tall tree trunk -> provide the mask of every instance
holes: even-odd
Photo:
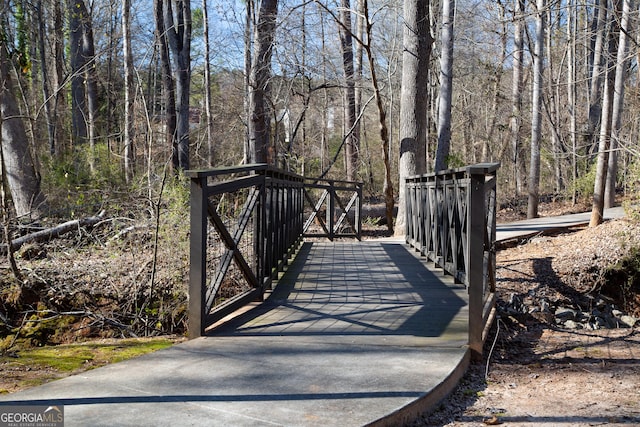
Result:
[[[189,141],[190,127],[189,120],[190,114],[190,92],[191,70],[190,45],[192,24],[190,0],[163,0],[163,15],[168,44],[174,58],[173,67],[176,101],[176,142],[177,154],[173,156],[177,159],[177,165],[180,170],[189,169],[189,151],[190,145]]]
[[[251,69],[249,85],[249,131],[250,163],[266,163],[275,164],[275,152],[270,152],[270,117],[268,104],[269,84],[271,72],[271,61],[276,25],[278,0],[262,0],[260,7],[257,24],[254,31],[254,52]]]
[[[365,6],[366,0],[356,0],[356,11],[355,15],[356,29],[356,38],[362,42],[356,44],[355,48],[354,67],[354,114],[357,122],[353,129],[353,138],[357,145],[358,160],[362,158],[361,149],[363,139],[362,130],[365,125],[365,117],[362,113],[363,72],[364,43],[370,43],[370,39],[365,40]],[[373,181],[371,168],[367,167],[367,176],[371,178],[369,182]],[[366,158],[370,165],[370,155],[367,144],[366,153]]]
[[[502,80],[504,73],[504,67],[507,55],[508,35],[508,23],[506,13],[506,5],[498,4],[499,9],[501,26],[501,30],[499,34],[500,38],[500,47],[501,47],[499,59],[494,67],[492,97],[489,128],[483,142],[481,158],[483,162],[488,162],[493,156],[491,150],[491,146],[496,144],[493,140],[499,117],[498,110],[501,103],[502,96]]]
[[[54,49],[51,68],[55,70],[53,89],[55,94],[55,100],[54,109],[57,114],[56,120],[57,152],[61,154],[68,146],[59,147],[63,142],[71,139],[65,125],[65,118],[68,112],[68,106],[67,99],[69,94],[66,88],[65,79],[64,58],[65,40],[63,18],[64,14],[63,9],[62,2],[55,0],[53,3],[52,23],[54,36]]]
[[[567,38],[569,46],[567,52],[567,85],[568,103],[571,149],[571,174],[573,183],[572,200],[573,204],[577,204],[577,187],[575,184],[577,180],[577,119],[576,108],[577,104],[576,97],[576,82],[577,78],[576,67],[577,54],[576,50],[577,24],[577,2],[574,0],[570,0],[568,5],[567,22]]]
[[[124,68],[124,84],[125,88],[124,113],[124,133],[123,137],[124,147],[124,169],[126,182],[129,183],[133,177],[134,171],[134,149],[135,97],[136,91],[134,71],[133,57],[131,45],[131,24],[130,20],[131,6],[131,0],[123,0],[122,7],[123,56]]]
[[[452,83],[453,81],[453,68],[454,24],[455,0],[442,0],[442,6],[443,10],[442,17],[442,50],[440,63],[441,67],[440,72],[440,89],[438,115],[438,143],[435,162],[435,170],[436,172],[447,168],[448,159],[450,150],[451,134]]]
[[[512,157],[511,156],[515,189],[515,195],[518,196],[523,192],[523,183],[521,161],[521,136],[520,131],[522,124],[522,97],[523,75],[523,55],[524,13],[525,0],[514,0],[515,9],[514,16],[514,48],[512,64],[513,73],[511,98],[512,112],[510,122]]]
[[[156,38],[160,54],[160,62],[162,78],[163,94],[165,109],[166,122],[165,127],[165,135],[167,147],[171,148],[172,162],[173,169],[178,171],[179,167],[178,151],[176,133],[176,124],[177,120],[176,115],[175,84],[171,70],[171,66],[167,36],[167,32],[165,28],[164,15],[164,2],[171,0],[154,0],[154,9],[156,25]]]
[[[252,51],[252,36],[254,0],[246,0],[246,7],[245,21],[243,37],[244,35],[244,94],[243,103],[245,119],[245,139],[243,147],[243,163],[250,163],[253,156],[250,145],[251,115],[251,103],[250,99],[251,89]]]
[[[631,4],[632,0],[620,0],[623,2],[617,55],[615,70],[614,95],[612,117],[612,124],[607,176],[606,181],[604,208],[612,208],[615,204],[615,198],[618,168],[618,149],[619,145],[618,141],[620,134],[623,111],[625,91],[625,84],[628,67],[627,50],[630,27],[629,21],[632,8]]]
[[[95,173],[96,116],[98,109],[98,96],[95,57],[95,51],[91,17],[85,4],[84,0],[69,0],[69,24],[72,77],[71,87],[72,95],[72,122],[74,143],[78,145],[89,141],[90,149],[88,160],[91,173]]]
[[[208,7],[207,0],[202,0],[203,16],[203,38],[205,55],[204,64],[204,98],[206,119],[207,139],[207,161],[209,166],[214,166],[214,133],[213,110],[211,95],[211,81],[210,58],[209,24],[208,17]]]
[[[346,179],[354,182],[357,178],[359,159],[359,142],[357,139],[357,132],[354,132],[356,125],[356,105],[354,67],[353,38],[351,20],[350,0],[341,0],[340,17],[341,25],[339,30],[342,53],[342,59],[345,78],[344,105],[344,128],[346,133],[345,137],[346,141],[345,147],[346,165]]]
[[[362,11],[365,21],[367,42],[362,44],[367,54],[376,104],[378,112],[379,121],[380,137],[382,142],[383,160],[385,170],[384,189],[386,212],[387,227],[389,231],[393,232],[394,227],[393,222],[393,213],[395,200],[391,172],[389,142],[389,133],[387,125],[386,112],[383,102],[376,71],[376,66],[372,49],[372,24],[369,19],[368,0],[362,0],[363,9]]]
[[[48,65],[46,58],[45,39],[47,34],[45,21],[43,0],[38,0],[36,8],[38,27],[38,48],[40,59],[40,69],[42,78],[43,103],[47,126],[47,136],[49,151],[52,156],[56,154],[56,112],[53,104]]]
[[[82,22],[84,18],[81,12],[84,8],[84,2],[81,0],[70,0],[68,5],[69,23],[69,40],[71,72],[73,73],[71,77],[72,130],[72,140],[74,145],[84,144],[87,141],[88,131],[86,100],[86,93],[84,73],[84,69],[86,66],[82,52],[83,33]]]
[[[592,50],[589,57],[594,58],[590,61],[589,80],[589,102],[587,132],[588,152],[593,154],[597,149],[597,139],[596,132],[600,124],[600,120],[602,113],[602,83],[605,72],[603,65],[606,59],[603,54],[606,34],[608,6],[608,0],[596,0],[595,11],[591,30],[595,31],[595,38],[592,44]]]
[[[612,22],[612,27],[609,32],[608,39],[608,51],[605,76],[605,84],[602,104],[600,124],[600,130],[594,187],[591,217],[589,226],[593,227],[603,223],[604,201],[604,197],[607,175],[613,111],[615,75],[614,65],[616,50],[616,43],[620,33],[619,14]],[[616,10],[620,7],[621,0],[615,0]]]
[[[426,172],[428,119],[427,115],[428,101],[428,75],[424,70],[428,69],[429,65],[433,40],[430,30],[429,19],[429,2],[418,0],[404,0],[403,58],[401,91],[400,95],[399,152],[399,191],[398,212],[396,220],[395,234],[401,236],[406,233],[406,194],[404,180],[409,176]]]
[[[542,99],[543,75],[545,28],[545,16],[546,0],[537,0],[536,5],[536,35],[533,60],[532,119],[530,165],[528,189],[528,205],[527,218],[538,218],[539,191],[540,179],[540,148],[542,121],[542,107],[541,103]]]
[[[3,18],[0,32],[0,101],[1,143],[2,156],[4,163],[0,165],[3,169],[2,176],[6,176],[11,196],[17,216],[22,219],[39,218],[46,209],[46,201],[40,187],[40,180],[31,154],[23,120],[18,107],[15,95],[15,88],[11,76],[11,67],[9,61],[7,40],[8,38],[4,32],[7,27]],[[6,16],[4,0],[0,0],[0,11]]]

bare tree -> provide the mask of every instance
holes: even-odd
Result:
[[[177,142],[174,146],[174,166],[182,170],[189,169],[190,101],[191,61],[191,51],[190,46],[192,25],[190,0],[163,0],[162,15],[169,48],[173,56],[173,72],[175,84],[176,118],[176,136]]]
[[[440,86],[438,116],[438,144],[436,152],[435,166],[435,170],[438,171],[446,169],[450,150],[451,136],[451,119],[453,76],[454,19],[455,5],[455,0],[442,0],[442,21],[440,71]]]
[[[354,181],[357,179],[357,175],[359,160],[359,144],[358,137],[359,133],[353,131],[356,127],[356,103],[355,80],[354,64],[353,41],[353,37],[351,21],[350,0],[341,0],[340,17],[340,41],[342,52],[342,59],[345,78],[344,106],[345,106],[344,116],[345,120],[344,123],[346,143],[345,145],[346,175],[347,180]]]
[[[406,195],[404,185],[405,177],[426,172],[426,165],[428,88],[427,84],[428,74],[423,71],[428,69],[433,41],[429,23],[429,2],[417,0],[404,0],[403,59],[400,101],[400,138],[399,178],[400,176],[398,211],[395,231],[396,235],[404,235],[406,227],[405,219]]]
[[[270,139],[270,117],[268,106],[269,83],[271,72],[271,60],[276,27],[278,0],[263,0],[260,6],[257,23],[254,30],[254,51],[249,79],[249,163],[275,163],[275,152],[268,152],[271,146]]]
[[[8,36],[5,32],[8,27],[4,18],[0,20],[3,26],[0,30],[0,108],[1,146],[3,163],[1,166],[3,170],[2,176],[6,178],[15,210],[18,217],[27,218],[32,217],[37,218],[42,215],[46,207],[46,201],[40,187],[40,180],[31,153],[23,119],[18,108],[13,80],[11,76],[11,66],[9,56]],[[0,12],[6,17],[7,13],[4,0],[0,0]]]
[[[596,133],[602,113],[601,109],[602,97],[602,83],[605,70],[603,68],[605,58],[603,54],[606,34],[608,8],[607,6],[608,0],[596,0],[594,14],[591,28],[595,35],[591,48],[590,54],[589,87],[589,107],[588,112],[587,135],[589,142],[589,152],[596,151],[597,147]]]
[[[570,125],[571,157],[571,173],[574,184],[577,179],[577,115],[576,111],[577,103],[576,89],[577,73],[576,67],[577,63],[577,10],[577,5],[575,0],[569,0],[567,11],[567,38],[568,42],[567,57],[567,101]],[[577,194],[576,185],[573,185],[572,200],[574,204],[577,202]]]
[[[592,209],[589,227],[597,226],[603,222],[604,204],[604,199],[609,159],[609,153],[615,101],[614,91],[616,82],[617,67],[613,64],[619,60],[615,57],[617,52],[616,45],[617,40],[620,35],[620,12],[623,0],[614,0],[616,16],[612,21],[612,27],[608,34],[608,48],[607,63],[605,75],[605,85],[604,89],[600,123],[600,130],[594,187]],[[626,49],[626,41],[622,43],[622,49]],[[624,70],[619,76],[622,81],[624,75]],[[624,64],[624,52],[620,59]]]
[[[614,95],[613,103],[611,137],[605,188],[604,208],[612,208],[615,204],[615,200],[618,166],[618,156],[619,140],[623,113],[625,92],[625,84],[627,73],[629,60],[627,55],[628,45],[628,39],[630,32],[630,14],[632,9],[631,0],[621,0],[623,4],[622,9],[622,15],[620,21],[620,30],[616,63],[615,68]]]
[[[98,94],[96,70],[94,40],[91,16],[83,0],[69,0],[68,8],[69,20],[70,53],[72,73],[71,85],[73,138],[76,144],[81,144],[88,141],[90,145],[89,164],[91,172],[95,172],[96,117],[98,110]]]
[[[133,57],[131,45],[131,0],[123,0],[122,7],[123,52],[125,97],[124,102],[124,132],[123,136],[124,148],[124,169],[126,182],[130,182],[134,173],[134,156],[133,152],[134,146],[134,114],[136,87],[135,85]]]
[[[533,58],[533,78],[532,101],[532,117],[530,165],[528,189],[528,203],[527,218],[534,218],[538,216],[539,193],[540,179],[540,150],[542,119],[542,105],[543,75],[545,28],[545,16],[546,0],[536,0],[536,34]]]
[[[169,49],[163,11],[165,2],[171,0],[154,0],[155,30],[159,53],[162,79],[163,94],[163,98],[165,110],[165,135],[167,147],[170,147],[172,156],[172,165],[175,169],[179,169],[179,164],[177,142],[176,136],[177,122],[175,91],[175,84],[171,68]]]
[[[207,159],[209,166],[213,166],[214,162],[214,145],[213,141],[214,135],[213,107],[211,97],[211,80],[210,57],[209,25],[208,8],[207,0],[202,0],[203,18],[203,31],[204,53],[204,103],[206,122],[207,150]]]

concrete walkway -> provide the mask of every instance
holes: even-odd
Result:
[[[554,231],[588,224],[590,220],[591,212],[580,213],[554,217],[543,217],[509,223],[497,224],[496,231],[496,242],[503,242],[515,239],[522,239]],[[606,220],[624,217],[625,213],[623,207],[617,207],[604,210],[604,219]]]
[[[468,317],[466,289],[435,271],[400,241],[366,241],[349,243],[305,243],[291,266],[268,299],[204,337],[144,356],[70,377],[14,394],[0,396],[0,404],[29,404],[64,405],[66,426],[275,426],[331,426],[398,425],[435,404],[455,386],[468,365]]]

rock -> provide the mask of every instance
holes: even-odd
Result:
[[[568,329],[580,329],[583,327],[580,324],[572,320],[568,320],[564,322],[564,326]]]
[[[576,311],[570,308],[564,307],[558,307],[555,312],[555,314],[556,318],[564,320],[568,319],[573,320],[575,320],[577,313]]]
[[[551,312],[550,311],[550,305],[546,300],[542,299],[540,302],[540,310],[545,313]]]
[[[628,327],[633,328],[639,320],[635,318],[635,317],[627,315],[621,315],[619,319],[622,324]]]
[[[622,311],[615,309],[614,308],[611,312],[613,316],[618,317],[620,317],[625,314]]]

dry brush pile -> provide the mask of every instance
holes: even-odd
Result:
[[[26,242],[15,248],[16,274],[8,263],[6,237],[0,241],[4,254],[0,266],[0,351],[19,345],[39,345],[65,342],[92,337],[141,336],[184,333],[186,328],[188,257],[188,186],[178,182],[168,186],[153,200],[143,193],[110,193],[104,197],[91,199],[98,202],[64,215],[53,216],[14,232],[12,241],[27,237]],[[49,238],[28,239],[32,235],[52,230],[69,223],[69,215],[79,220],[58,236],[50,234]],[[91,209],[99,214],[90,215]]]

